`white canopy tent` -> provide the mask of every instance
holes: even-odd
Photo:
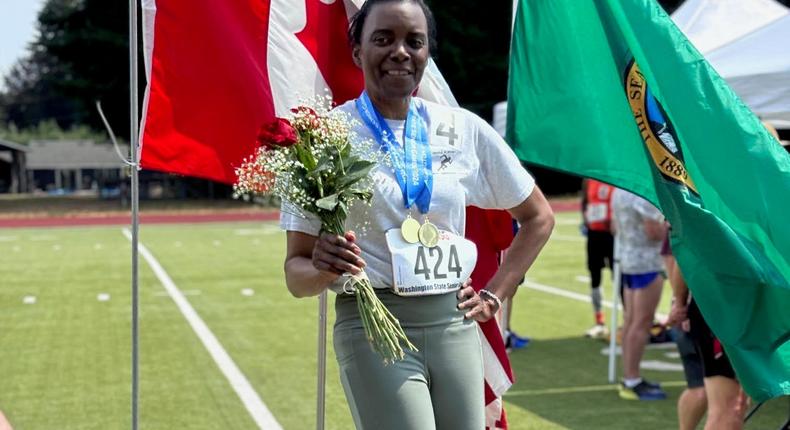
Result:
[[[671,16],[676,24],[746,104],[759,116],[779,128],[790,128],[790,45],[784,42],[790,40],[790,10],[773,0],[688,0]]]

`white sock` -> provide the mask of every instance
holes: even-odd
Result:
[[[642,377],[637,377],[639,378],[624,378],[623,381],[626,387],[628,388],[632,388],[642,382]]]

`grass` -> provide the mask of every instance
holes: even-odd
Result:
[[[18,429],[121,429],[130,427],[130,244],[118,228],[59,228],[30,230],[0,229],[0,408]],[[271,224],[236,223],[168,226],[142,226],[140,239],[164,267],[285,429],[314,428],[317,299],[292,299],[281,278],[285,236]],[[606,380],[607,357],[601,353],[604,343],[580,337],[592,321],[590,304],[522,287],[514,303],[512,329],[532,337],[531,345],[510,355],[519,380],[505,398],[511,429],[663,429],[675,427],[675,403],[683,385],[682,371],[645,371],[646,377],[663,382],[671,398],[666,401],[645,403],[621,401]],[[141,429],[251,429],[256,427],[231,387],[146,263],[140,258],[141,401]],[[584,274],[583,247],[576,214],[561,214],[555,235],[528,276],[532,281],[587,295],[589,286],[575,278]],[[330,329],[326,412],[327,429],[353,429],[333,358]],[[768,403],[747,426],[751,429],[776,428],[788,417],[788,399],[776,399]],[[677,364],[678,360],[663,350],[649,350],[645,359]],[[36,304],[23,304],[24,296],[36,296]],[[96,300],[99,293],[111,294],[109,302]],[[252,297],[240,293],[246,288],[254,290]],[[607,279],[605,298],[611,296]],[[335,319],[330,305],[330,323]]]

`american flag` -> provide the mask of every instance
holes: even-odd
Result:
[[[514,235],[511,217],[508,212],[501,210],[485,210],[475,207],[466,207],[466,237],[477,245],[478,253],[478,260],[472,275],[472,286],[478,291],[486,286],[487,282],[492,278],[498,267],[500,253],[509,247]],[[507,423],[501,397],[514,383],[514,378],[506,350],[500,326],[494,318],[484,323],[479,323],[483,353],[485,384],[486,424],[489,429],[507,429]]]

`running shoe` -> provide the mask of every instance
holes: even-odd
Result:
[[[643,378],[643,383],[644,383],[653,388],[661,390],[661,386],[660,383],[647,380]]]
[[[530,339],[526,337],[522,337],[511,331],[507,331],[506,336],[505,345],[507,349],[519,349],[525,347],[530,343]]]
[[[623,382],[619,386],[619,397],[626,400],[652,401],[653,400],[663,400],[667,398],[666,393],[661,389],[647,383],[644,380],[632,388],[627,388]]]
[[[585,332],[585,337],[596,339],[607,339],[609,335],[608,330],[604,325],[599,325],[597,324]]]

